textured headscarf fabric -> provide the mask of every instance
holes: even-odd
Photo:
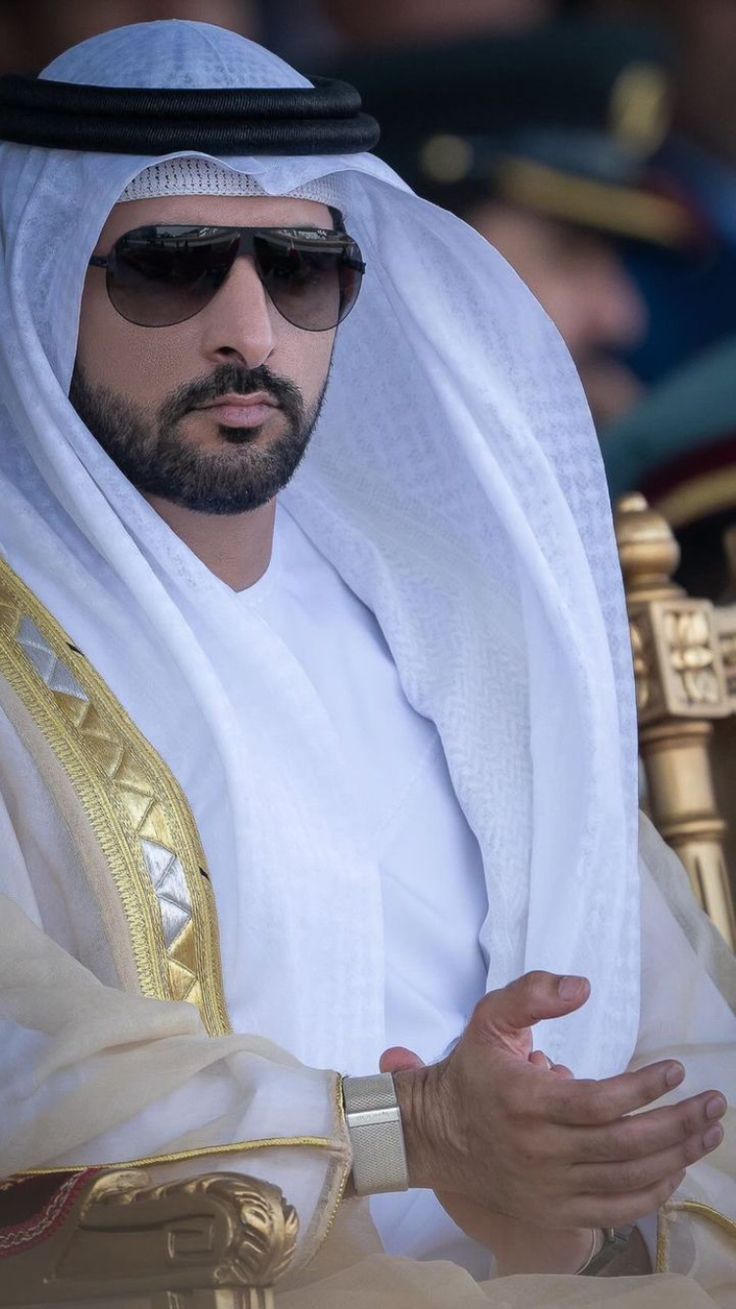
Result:
[[[119,198],[119,202],[156,198],[169,195],[263,196],[265,191],[255,178],[203,157],[177,156],[146,168],[127,185]],[[339,207],[339,195],[328,179],[318,179],[289,193],[294,197],[310,199],[328,206]]]
[[[582,1074],[601,1076],[623,1067],[633,1049],[638,1019],[639,959],[635,720],[628,632],[604,476],[591,421],[572,364],[553,326],[498,253],[459,220],[417,198],[374,155],[228,158],[225,165],[256,180],[266,194],[285,195],[327,177],[368,264],[360,301],[339,332],[327,398],[308,455],[282,498],[302,528],[379,620],[410,703],[438,725],[455,791],[482,850],[490,908],[482,933],[492,988],[534,967],[585,974],[592,980],[592,998],[580,1012],[540,1033],[544,1049]],[[68,398],[86,264],[109,212],[131,180],[160,159],[5,146],[0,151],[2,266],[0,273],[0,548],[90,659],[179,778],[199,824],[218,903],[228,1000],[236,1029],[265,1033],[305,1061],[359,1073],[373,1068],[383,1039],[383,960],[380,877],[365,851],[333,729],[306,693],[303,678],[274,633],[197,559],[123,476],[74,413]],[[310,83],[273,55],[243,38],[205,24],[174,21],[117,29],[76,46],[51,64],[44,75],[70,82],[133,87],[299,87]]]

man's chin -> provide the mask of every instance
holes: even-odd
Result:
[[[221,439],[227,444],[235,446],[244,445],[252,445],[260,441],[264,444],[269,438],[274,439],[278,434],[272,431],[269,424],[265,423],[255,427],[231,427],[221,426],[219,432]]]
[[[258,423],[237,424],[218,421],[214,413],[200,410],[192,412],[179,426],[180,435],[192,445],[202,449],[222,451],[224,445],[238,446],[251,445],[258,442],[262,444],[270,438],[277,439],[284,435],[285,426],[281,409],[271,409],[265,420]]]
[[[269,439],[265,426],[259,429],[242,429],[244,440],[221,443],[216,447],[198,447],[184,451],[180,440],[178,452],[146,476],[128,472],[129,479],[147,499],[155,498],[194,512],[212,515],[232,515],[250,512],[269,502],[286,486],[302,461],[309,441],[297,444],[296,438]],[[227,436],[238,435],[240,429],[230,428]]]

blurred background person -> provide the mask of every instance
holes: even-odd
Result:
[[[584,0],[582,7],[588,12],[626,17],[632,20],[645,20],[658,25],[670,40],[674,52],[677,83],[675,114],[676,138],[682,147],[689,147],[704,166],[702,173],[694,163],[691,175],[694,181],[703,180],[702,196],[711,198],[713,209],[732,233],[736,234],[736,216],[733,203],[728,207],[723,203],[726,191],[736,191],[736,6],[732,0]],[[717,160],[725,169],[712,168],[712,179],[719,178],[720,185],[707,186],[705,177]]]
[[[660,155],[661,164],[680,182],[710,222],[711,243],[684,254],[634,251],[629,257],[629,268],[648,304],[651,327],[643,344],[630,358],[631,366],[646,383],[662,379],[705,349],[736,332],[736,3],[732,0],[585,0],[585,10],[593,14],[615,14],[640,23],[655,24],[671,46],[675,79],[674,127]]]
[[[559,0],[396,0],[317,0],[270,0],[264,7],[267,41],[274,50],[286,57],[304,61],[334,57],[357,50],[370,51],[379,57],[382,51],[397,45],[413,47],[462,39],[473,35],[524,31],[554,19]]]
[[[73,0],[63,4],[55,0],[0,0],[0,72],[38,72],[64,49],[101,32],[131,23],[176,18],[203,21],[231,29],[257,40],[261,37],[260,9],[257,0]]]
[[[597,423],[602,424],[630,409],[638,400],[643,386],[620,356],[644,339],[649,319],[644,298],[626,267],[618,239],[675,250],[686,247],[700,235],[697,221],[662,169],[652,170],[651,158],[661,147],[669,121],[669,80],[660,44],[638,29],[598,22],[547,24],[523,34],[385,49],[379,59],[369,50],[342,55],[329,70],[360,87],[365,106],[383,125],[378,151],[422,195],[461,215],[502,252],[553,318],[576,361]]]
[[[676,532],[682,560],[675,579],[693,594],[719,601],[736,599],[736,3],[732,0],[586,0],[587,11],[657,24],[671,45],[675,87],[673,127],[656,158],[698,206],[708,225],[709,240],[685,250],[638,249],[627,252],[627,267],[647,305],[650,320],[649,333],[627,362],[648,387],[646,398],[634,411],[602,430],[602,444],[613,496],[632,488],[640,489]],[[728,751],[736,757],[736,739],[730,735]]]
[[[452,0],[374,0],[322,0],[321,9],[338,35],[347,44],[361,47],[432,43],[491,32],[513,32],[525,30],[553,17],[555,13],[555,0]]]

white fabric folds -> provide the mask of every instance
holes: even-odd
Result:
[[[498,254],[460,221],[413,196],[378,158],[241,158],[224,161],[272,194],[286,194],[328,175],[368,263],[364,291],[339,335],[328,398],[304,464],[283,497],[292,515],[379,620],[411,705],[437,723],[457,796],[482,849],[490,907],[484,934],[491,988],[533,967],[588,975],[593,997],[579,1014],[539,1034],[545,1050],[583,1075],[603,1076],[625,1066],[634,1048],[639,1004],[635,727],[628,634],[602,464],[578,380],[554,327]],[[200,828],[219,908],[225,980],[235,1030],[266,1035],[309,1064],[362,1073],[374,1070],[384,1034],[380,884],[360,842],[350,789],[339,771],[331,725],[316,713],[278,639],[181,542],[117,470],[73,412],[67,397],[85,267],[109,211],[131,179],[157,159],[4,146],[0,151],[0,213],[3,265],[0,293],[0,549],[90,659],[183,785]],[[76,47],[49,65],[48,78],[115,86],[304,86],[306,80],[257,45],[207,25],[176,21],[117,29]]]

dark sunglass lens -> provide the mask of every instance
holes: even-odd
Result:
[[[347,316],[356,303],[362,284],[365,267],[362,260],[360,251],[357,246],[353,246],[351,253],[346,255],[341,264],[340,269],[341,299],[340,323]]]
[[[299,242],[276,234],[272,236],[257,236],[254,240],[254,253],[260,275],[273,304],[286,320],[305,330],[322,331],[336,327],[355,302],[360,284],[359,259],[355,269],[348,264],[344,245],[320,247],[320,238]]]
[[[142,326],[166,326],[182,322],[196,314],[210,301],[225,279],[237,255],[239,238],[237,233],[215,233],[210,229],[148,228],[128,234],[117,243],[108,273],[108,293],[115,308],[128,320]]]

